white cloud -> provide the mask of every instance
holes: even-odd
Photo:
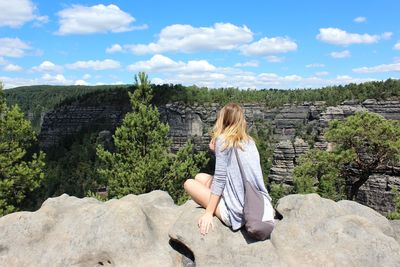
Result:
[[[20,66],[13,64],[10,64],[6,65],[3,69],[4,71],[13,72],[18,72],[23,70],[24,69]]]
[[[319,29],[320,33],[315,37],[320,41],[332,44],[339,45],[343,45],[345,46],[353,44],[369,44],[378,42],[381,39],[387,39],[391,37],[392,33],[386,32],[381,35],[360,34],[354,33],[349,33],[345,31],[338,28],[323,28]]]
[[[158,72],[178,72],[187,73],[206,72],[213,71],[217,68],[205,60],[193,60],[186,63],[181,61],[175,61],[165,56],[157,54],[153,56],[150,60],[146,61],[139,61],[135,63],[128,66],[128,70],[135,72],[139,71]]]
[[[66,8],[58,12],[60,26],[57,33],[61,35],[76,34],[104,33],[109,32],[124,32],[134,30],[134,27],[130,24],[136,20],[129,14],[121,10],[118,6],[111,4],[107,6],[100,4],[92,6],[74,5],[71,7]]]
[[[335,52],[331,52],[330,55],[332,58],[346,58],[351,56],[351,54],[349,50],[343,50],[345,51]]]
[[[199,27],[197,28],[190,25],[176,24],[165,27],[159,34],[159,38],[156,43],[124,45],[124,48],[136,54],[156,54],[164,52],[183,52],[187,53],[200,51],[215,50],[229,50],[234,49],[243,44],[250,42],[253,38],[253,34],[250,29],[245,26],[240,27],[229,23],[216,23],[211,27]]]
[[[320,68],[325,67],[325,64],[317,63],[312,63],[307,65],[306,64],[306,68]]]
[[[393,63],[391,64],[383,64],[371,67],[362,67],[353,69],[353,72],[360,73],[372,73],[391,72],[400,72],[400,63]]]
[[[117,69],[121,67],[121,65],[118,61],[110,59],[106,59],[102,61],[98,60],[80,61],[78,61],[74,63],[65,65],[68,69],[87,69],[100,70]]]
[[[23,57],[25,54],[26,50],[30,50],[30,46],[18,38],[0,38],[0,56],[9,57]]]
[[[367,18],[362,16],[358,16],[360,17],[356,17],[353,21],[357,23],[363,23],[367,21]]]
[[[316,71],[315,76],[325,76],[329,74],[330,73],[326,71],[320,71],[322,72],[317,72]]]
[[[90,79],[92,76],[89,74],[85,74],[82,76],[82,80],[86,80],[85,81]]]
[[[269,38],[265,37],[254,43],[244,45],[240,48],[241,52],[245,55],[258,56],[264,56],[277,53],[284,53],[297,50],[297,44],[293,41],[287,37],[275,37]]]
[[[84,80],[76,80],[74,84],[75,85],[88,85],[88,83]]]
[[[67,84],[68,82],[66,78],[61,74],[51,75],[47,73],[42,76],[42,80],[48,83],[49,84]]]
[[[255,60],[251,60],[253,61],[249,61],[241,63],[237,63],[233,66],[238,67],[257,67],[259,66],[259,62]]]
[[[393,59],[394,63],[400,63],[400,57],[394,57]]]
[[[34,20],[40,24],[45,23],[49,20],[47,16],[39,16],[35,13],[36,7],[31,0],[14,0],[10,1],[2,0],[0,3],[0,26],[8,26],[14,28],[20,27],[27,22]]]
[[[134,72],[141,71],[147,71],[151,77],[152,82],[158,84],[168,83],[189,85],[206,86],[211,88],[228,87],[251,88],[307,88],[311,87],[316,88],[329,85],[333,85],[353,83],[357,83],[374,80],[370,78],[355,78],[345,75],[341,75],[327,79],[321,77],[330,73],[322,72],[317,75],[306,77],[295,74],[281,76],[275,73],[257,73],[236,68],[230,67],[219,67],[212,65],[205,60],[182,62],[184,61],[176,61],[163,55],[156,55],[147,61],[140,61],[129,66],[128,69]]]
[[[393,34],[392,32],[383,32],[385,33],[381,34],[381,38],[385,40],[387,40],[392,39],[390,38],[394,35]]]
[[[73,79],[68,79],[62,75],[60,74],[53,75],[49,74],[45,73],[47,74],[44,74],[40,77],[29,79],[18,77],[0,77],[0,80],[4,82],[5,89],[6,88],[12,88],[20,86],[41,85],[45,84],[52,85],[71,85],[76,83],[77,81],[71,80]]]
[[[396,50],[400,50],[400,41],[398,41],[394,46],[393,48]]]
[[[268,62],[275,63],[283,62],[285,60],[283,59],[285,58],[276,56],[270,55],[272,56],[267,56],[267,58],[266,58]]]
[[[122,46],[118,44],[113,44],[111,47],[107,48],[106,49],[106,53],[111,53],[122,52],[123,50]]]
[[[55,64],[49,61],[44,61],[38,66],[36,66],[32,67],[32,70],[38,72],[58,72],[62,71],[62,67]]]

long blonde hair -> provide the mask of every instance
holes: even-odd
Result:
[[[247,141],[252,138],[247,134],[247,122],[246,122],[243,110],[240,105],[235,103],[231,103],[224,106],[219,112],[217,116],[217,120],[213,129],[212,136],[212,142],[216,143],[215,142],[217,137],[222,134],[224,137],[224,143],[222,149],[223,150],[230,147],[238,147],[242,148],[240,143],[243,141]]]

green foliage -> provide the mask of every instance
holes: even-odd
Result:
[[[272,127],[270,123],[264,121],[258,120],[254,122],[254,123],[250,129],[250,134],[254,140],[257,146],[260,156],[260,161],[264,179],[264,183],[268,185],[268,176],[272,165],[273,149],[272,143],[273,145],[274,141],[272,138]]]
[[[341,171],[341,167],[352,159],[343,155],[317,149],[311,149],[299,158],[299,165],[294,168],[294,192],[305,194],[310,193],[318,193],[323,197],[338,200],[345,198],[345,179],[342,175]]]
[[[282,183],[278,184],[273,182],[271,184],[270,182],[270,187],[269,192],[272,199],[272,203],[275,207],[279,199],[291,193],[291,190],[287,187],[285,187]]]
[[[86,193],[86,197],[91,197],[96,199],[100,201],[107,201],[108,199],[108,197],[104,194],[102,194],[98,192],[94,192],[90,190]]]
[[[30,122],[24,119],[24,115],[17,105],[10,107],[7,106],[2,91],[2,86],[0,83],[0,216],[19,210],[23,205],[26,200],[27,195],[31,193],[40,186],[40,184],[44,177],[43,171],[45,154],[42,152],[33,154],[29,151],[36,140],[36,136],[31,127]]]
[[[381,165],[390,165],[400,160],[400,123],[397,121],[387,120],[379,114],[367,112],[358,112],[354,115],[349,117],[342,121],[334,120],[329,123],[329,128],[325,135],[326,140],[335,144],[334,147],[335,153],[347,156],[352,159],[351,165],[344,169],[346,177],[357,177],[356,181],[352,183],[348,197],[350,199],[354,199],[357,195],[359,188],[367,181],[369,177],[376,168]],[[357,171],[353,171],[356,167]]]
[[[97,189],[105,185],[106,181],[100,179],[96,171],[98,163],[96,159],[96,142],[97,132],[93,133],[82,133],[75,135],[71,145],[64,144],[60,144],[56,149],[48,151],[48,155],[52,158],[46,161],[46,165],[43,198],[53,197],[65,193],[79,197],[83,197],[90,191],[96,192]]]
[[[307,193],[318,192],[321,196],[335,200],[339,200],[346,197],[346,191],[348,191],[347,198],[353,200],[356,196],[360,187],[364,184],[375,169],[380,165],[385,165],[392,164],[399,160],[400,150],[400,124],[396,121],[387,120],[378,114],[366,112],[357,112],[356,114],[349,117],[342,121],[334,120],[329,123],[329,127],[325,134],[326,141],[334,143],[332,151],[322,151],[318,149],[312,149],[300,158],[300,163],[294,170],[294,174],[295,192],[302,193]],[[345,184],[350,184],[350,191],[345,188]],[[358,178],[354,183],[352,177]]]
[[[36,86],[27,86],[11,89],[7,89],[5,93],[7,101],[10,105],[18,104],[22,111],[27,115],[29,114],[33,129],[38,133],[40,130],[40,122],[42,114],[62,103],[64,105],[71,103],[79,99],[80,100],[85,96],[89,94],[93,97],[91,93],[110,92],[107,97],[111,97],[115,89],[126,88],[122,86],[105,85],[99,86],[65,86],[43,85],[38,85]]]
[[[219,103],[222,105],[229,102],[248,103],[264,103],[267,107],[272,108],[281,106],[286,103],[299,104],[305,102],[326,101],[326,105],[336,105],[345,100],[354,99],[358,101],[363,101],[369,98],[374,98],[379,100],[400,96],[400,80],[390,79],[384,81],[375,81],[358,84],[350,84],[343,86],[329,86],[324,88],[312,89],[299,89],[281,90],[275,89],[249,90],[241,90],[237,88],[223,88],[211,89],[204,87],[175,85],[171,84],[156,85],[152,85],[154,93],[153,104],[158,105],[178,101],[188,104],[199,103]],[[42,114],[55,106],[66,105],[76,101],[86,101],[93,98],[92,105],[98,105],[102,103],[102,99],[108,101],[109,97],[115,97],[118,104],[127,99],[127,89],[132,90],[129,86],[125,85],[119,86],[105,85],[101,86],[54,86],[38,85],[40,86],[21,87],[7,90],[5,94],[9,104],[14,104],[18,103],[25,114],[30,114],[31,121],[35,130],[39,132],[40,119]],[[101,97],[102,93],[107,93],[107,97]],[[96,96],[100,93],[100,97]]]
[[[132,110],[132,112],[127,113],[121,126],[117,128],[114,135],[115,151],[111,152],[106,150],[101,146],[97,146],[97,154],[102,163],[98,170],[99,174],[106,179],[108,179],[108,189],[109,197],[121,197],[129,193],[139,194],[148,192],[165,187],[171,190],[176,201],[180,201],[182,189],[178,188],[183,186],[180,183],[184,178],[189,177],[194,173],[198,172],[199,168],[198,164],[204,164],[204,155],[188,157],[192,148],[190,144],[183,147],[178,153],[175,160],[171,160],[171,156],[169,152],[171,141],[168,135],[169,129],[168,125],[160,122],[159,113],[156,107],[151,105],[152,91],[146,74],[140,73],[135,78],[136,84],[136,88],[134,92],[129,94]],[[184,165],[178,168],[179,163]]]
[[[117,128],[114,135],[115,152],[106,151],[102,146],[97,146],[97,155],[104,164],[98,170],[100,175],[106,179],[108,178],[109,197],[121,197],[130,193],[137,194],[146,193],[159,186],[160,179],[167,170],[169,162],[167,150],[171,143],[168,137],[169,126],[160,122],[158,109],[150,105],[149,100],[151,96],[151,88],[147,80],[147,76],[139,75],[140,81],[136,84],[137,88],[133,93],[129,93],[132,111],[126,114],[121,127]]]
[[[172,198],[176,201],[178,205],[185,203],[189,198],[184,189],[182,185],[187,179],[192,178],[199,172],[199,169],[207,164],[208,160],[205,152],[195,153],[192,142],[188,141],[177,153],[176,155],[171,155],[170,159],[171,163],[169,165],[170,167],[162,183],[162,189],[168,191]]]
[[[400,195],[399,191],[394,188],[392,188],[392,194],[393,192],[395,196],[394,197],[395,210],[393,211],[388,213],[387,218],[391,220],[399,220],[400,218]]]

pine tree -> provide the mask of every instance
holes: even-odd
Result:
[[[333,120],[329,123],[329,127],[325,134],[326,141],[334,143],[334,147],[332,151],[322,151],[318,149],[312,149],[300,158],[300,163],[294,170],[294,175],[295,191],[299,193],[305,193],[316,192],[320,194],[324,197],[336,200],[343,199],[347,194],[347,199],[354,200],[357,196],[359,189],[368,179],[373,172],[380,166],[393,166],[400,161],[400,123],[397,121],[387,120],[382,116],[378,114],[369,112],[359,112],[341,121],[337,120]],[[345,184],[350,188],[345,188]]]
[[[132,111],[125,115],[122,125],[115,130],[114,137],[115,151],[107,151],[100,144],[97,148],[97,154],[102,164],[98,169],[99,174],[108,180],[108,191],[109,197],[121,197],[127,194],[139,194],[148,192],[158,189],[167,189],[171,191],[177,201],[184,193],[180,189],[183,183],[179,184],[184,177],[189,178],[188,175],[193,176],[205,162],[204,156],[196,156],[189,153],[192,149],[188,143],[175,157],[169,151],[171,141],[168,135],[170,126],[160,121],[158,109],[151,105],[152,91],[148,77],[145,73],[141,72],[135,78],[135,88],[134,92],[129,94]],[[184,170],[178,168],[178,162],[182,163]],[[183,157],[187,157],[186,161]]]
[[[27,195],[39,187],[44,177],[43,169],[45,164],[44,161],[45,154],[42,152],[30,154],[28,151],[37,139],[29,121],[25,119],[23,114],[17,104],[11,107],[7,106],[2,90],[2,86],[0,83],[0,216],[19,210]]]

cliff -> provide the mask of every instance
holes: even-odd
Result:
[[[389,221],[378,213],[369,208],[352,201],[342,201],[336,202],[321,198],[317,194],[305,195],[290,195],[279,200],[277,210],[281,215],[269,240],[258,242],[250,239],[243,230],[234,232],[222,224],[218,219],[214,217],[215,229],[204,237],[199,234],[197,221],[204,212],[192,200],[181,206],[176,206],[168,194],[162,191],[154,191],[147,194],[126,196],[118,200],[113,199],[103,203],[92,198],[81,199],[64,195],[46,200],[37,212],[17,212],[0,218],[0,266],[187,266],[346,266],[400,266],[400,226],[398,221]]]
[[[315,147],[326,149],[329,145],[322,136],[331,119],[343,119],[353,114],[357,111],[366,110],[380,114],[389,119],[400,120],[400,100],[377,101],[371,98],[362,102],[354,101],[344,101],[340,106],[328,106],[322,101],[312,103],[306,102],[301,105],[287,105],[277,108],[269,108],[261,104],[244,104],[245,113],[250,129],[257,127],[270,128],[274,151],[273,164],[268,181],[285,184],[288,188],[293,185],[292,175],[293,169],[299,158],[310,146],[308,142],[312,142]],[[82,130],[108,130],[113,131],[122,121],[124,114],[130,110],[129,98],[125,98],[122,102],[120,96],[116,97],[105,95],[94,101],[87,98],[82,101],[76,101],[67,105],[61,106],[45,114],[39,138],[42,148],[46,149],[55,145],[64,138]],[[170,135],[173,141],[172,151],[176,152],[189,138],[193,138],[196,147],[201,150],[208,150],[209,133],[215,121],[217,112],[222,107],[215,103],[196,104],[189,106],[182,103],[171,103],[158,107],[162,120],[170,125]],[[361,188],[357,200],[383,213],[394,209],[391,188],[400,188],[400,168],[380,168],[378,172],[373,174],[367,183]],[[294,139],[300,136],[308,140]]]

